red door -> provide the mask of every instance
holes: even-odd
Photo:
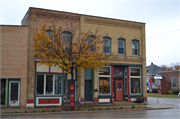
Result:
[[[123,99],[123,82],[121,81],[116,81],[116,100],[118,101],[122,101]]]

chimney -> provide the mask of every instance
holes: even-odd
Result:
[[[153,65],[153,62],[150,64]]]

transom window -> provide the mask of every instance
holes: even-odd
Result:
[[[109,53],[110,55],[110,37],[103,37],[103,43],[104,41],[103,47],[104,45],[103,52],[105,53]]]
[[[48,75],[44,74],[40,74],[38,75],[37,76],[37,85],[36,94],[39,95],[57,95],[62,94],[62,88],[61,90],[62,84],[62,75],[54,75],[46,74]]]
[[[123,55],[125,55],[125,39],[119,38],[118,41],[118,54]]]
[[[132,55],[134,55],[138,56],[139,55],[138,52],[139,48],[138,50],[139,44],[140,43],[136,40],[133,40],[132,43]]]

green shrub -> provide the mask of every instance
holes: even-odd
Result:
[[[25,110],[24,113],[27,113],[27,110]]]
[[[94,107],[90,110],[95,110],[95,107]]]
[[[113,107],[113,109],[116,109],[118,107]]]
[[[40,112],[45,112],[45,111],[44,107],[43,110]]]
[[[36,110],[31,111],[34,113],[35,113],[38,111]]]
[[[16,111],[14,111],[14,113],[19,113]]]
[[[146,106],[143,108],[148,108]]]
[[[133,104],[131,108],[134,109],[135,107]]]
[[[51,112],[55,112],[55,110],[53,109],[51,109]]]
[[[174,89],[176,90],[172,90],[172,93],[176,95],[180,94],[179,93],[179,89]]]
[[[139,105],[138,108],[141,108]]]
[[[74,111],[77,111],[77,109],[74,109]]]
[[[98,109],[101,110],[102,110],[102,106],[101,108]]]
[[[108,107],[105,109],[110,110],[110,108]]]
[[[121,107],[120,105],[120,109],[123,109],[122,105]]]
[[[4,112],[4,114],[8,114],[8,112]]]

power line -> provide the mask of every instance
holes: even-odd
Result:
[[[180,30],[180,29],[177,29],[175,30],[161,34],[149,37],[148,38],[148,39],[159,36],[170,33]]]
[[[168,36],[157,39],[151,40],[147,40],[147,42],[158,40],[160,40],[164,38],[167,38],[173,36],[179,35],[179,33],[177,34],[175,34]]]

